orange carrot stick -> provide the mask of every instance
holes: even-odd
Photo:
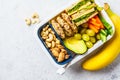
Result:
[[[98,28],[102,28],[100,26],[102,25],[97,22],[91,21],[89,22],[94,25],[100,27]]]
[[[93,24],[89,24],[89,28],[93,30],[94,30],[97,34],[99,30],[96,28],[95,28]]]
[[[101,21],[98,16],[96,16],[94,17],[101,26],[100,26],[103,30],[104,27]]]

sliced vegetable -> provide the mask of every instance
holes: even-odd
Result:
[[[120,18],[116,13],[112,12],[112,11],[107,3],[105,3],[105,9],[110,18],[115,26],[116,31],[112,39],[105,44],[101,50],[97,52],[97,54],[86,60],[85,61],[82,65],[83,68],[87,70],[94,71],[96,71],[104,68],[109,65],[119,56],[120,52],[120,32],[119,34],[120,30]]]
[[[105,27],[108,31],[111,36],[113,33],[112,26],[102,17],[103,16],[99,14],[99,17]]]
[[[98,23],[96,22],[98,21],[93,21],[93,19],[88,22],[92,24],[98,29],[102,28],[99,26],[102,26]]]
[[[102,41],[102,42],[106,42],[107,40],[106,34],[105,36],[103,33],[100,33],[100,37]]]
[[[97,33],[98,33],[100,29],[104,29],[103,23],[101,21],[97,15],[96,16],[92,18],[88,21],[89,25],[89,29],[90,28],[96,32]]]
[[[93,30],[97,33],[100,31],[96,28],[95,27],[93,24],[89,24],[89,28]]]
[[[113,31],[112,26],[109,30],[108,28],[108,32],[111,36],[113,33]]]
[[[106,30],[101,29],[100,32],[101,33],[106,36],[108,35]]]
[[[101,28],[103,29],[104,28],[103,24],[97,15],[96,17],[95,15],[95,19],[97,20],[97,23],[99,23]]]

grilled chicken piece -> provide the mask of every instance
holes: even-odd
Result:
[[[52,20],[51,23],[55,30],[62,39],[66,38],[65,37],[65,34],[61,26],[54,20]]]
[[[72,36],[73,34],[72,30],[68,23],[63,20],[65,19],[62,19],[59,15],[56,19],[56,20],[62,27],[63,28],[66,35],[67,36]]]
[[[64,20],[69,24],[75,34],[76,33],[78,32],[77,26],[74,24],[68,14],[67,16],[67,13],[62,13],[61,15]]]

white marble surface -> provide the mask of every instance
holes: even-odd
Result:
[[[35,35],[33,34],[34,28],[35,30],[36,25],[32,25],[31,27],[27,27],[24,21],[25,16],[26,17],[30,17],[32,14],[32,13],[36,11],[37,12],[40,14],[41,20],[44,20],[46,16],[51,15],[54,10],[58,9],[62,6],[73,0],[0,0],[0,80],[120,80],[120,56],[115,60],[113,64],[102,70],[94,72],[89,72],[81,69],[79,64],[77,64],[68,69],[66,73],[63,75],[62,76],[55,73],[56,72],[56,68],[50,63],[47,57],[41,49],[38,43],[34,37]],[[113,10],[114,11],[120,15],[120,0],[99,0],[101,3],[106,2],[110,3],[111,7]]]

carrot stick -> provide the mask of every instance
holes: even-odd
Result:
[[[93,30],[94,30],[97,34],[99,30],[96,28],[95,28],[93,24],[89,24],[89,28]]]
[[[104,27],[101,21],[98,16],[96,16],[94,17],[101,26],[100,26],[103,30]]]
[[[94,25],[100,27],[98,28],[102,28],[100,26],[102,25],[97,22],[91,21],[89,22]]]
[[[96,22],[96,19],[94,18],[91,19],[92,22]]]

